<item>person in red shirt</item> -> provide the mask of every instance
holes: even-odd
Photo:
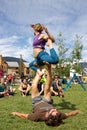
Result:
[[[51,79],[51,65],[48,65],[47,75],[47,79],[44,90],[44,97],[42,98],[39,94],[38,89],[37,87],[39,82],[41,78],[41,75],[40,77],[38,73],[37,73],[32,83],[32,101],[33,109],[32,113],[28,114],[21,113],[17,112],[13,112],[11,113],[15,116],[19,116],[17,117],[28,119],[34,121],[43,121],[47,124],[46,125],[52,126],[56,126],[60,125],[60,124],[64,118],[65,119],[68,118],[68,117],[77,115],[77,114],[81,112],[79,110],[75,110],[68,113],[64,113],[60,111],[53,106],[53,104],[50,91]]]
[[[8,78],[8,81],[10,85],[12,82],[13,77],[12,74],[9,74],[7,78]]]

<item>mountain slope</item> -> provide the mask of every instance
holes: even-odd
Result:
[[[12,57],[5,56],[7,57],[3,57],[4,61],[6,61],[9,62],[7,61],[12,62],[20,62],[20,58]],[[22,59],[23,61],[24,62],[28,62],[26,61]]]

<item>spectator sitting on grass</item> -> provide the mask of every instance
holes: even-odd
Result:
[[[8,85],[5,81],[4,78],[1,78],[0,89],[0,97],[9,96],[10,96],[14,95],[15,89],[11,90],[9,90]]]
[[[54,96],[64,97],[64,95],[62,91],[62,84],[59,80],[58,75],[55,75],[54,78],[53,82],[52,80],[51,89],[51,95]]]
[[[8,95],[8,91],[4,81],[4,78],[1,78],[0,89],[0,98]]]
[[[9,95],[14,95],[14,94],[16,90],[16,88],[13,88],[12,84],[9,84],[8,78],[5,79],[5,84],[7,87],[7,88]]]
[[[0,89],[0,97],[8,96],[13,95],[14,95],[14,92],[13,91],[9,91],[8,88],[7,84],[5,82],[4,78],[1,78]]]
[[[24,77],[22,80],[22,81],[19,87],[19,91],[20,91],[22,96],[25,97],[27,95],[29,95],[29,91],[31,90],[31,86],[27,83],[27,79]]]

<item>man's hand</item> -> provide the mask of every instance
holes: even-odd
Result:
[[[12,115],[16,116],[17,112],[12,112]]]

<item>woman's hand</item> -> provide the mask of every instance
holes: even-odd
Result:
[[[48,30],[46,26],[42,25],[43,29],[47,34]]]

